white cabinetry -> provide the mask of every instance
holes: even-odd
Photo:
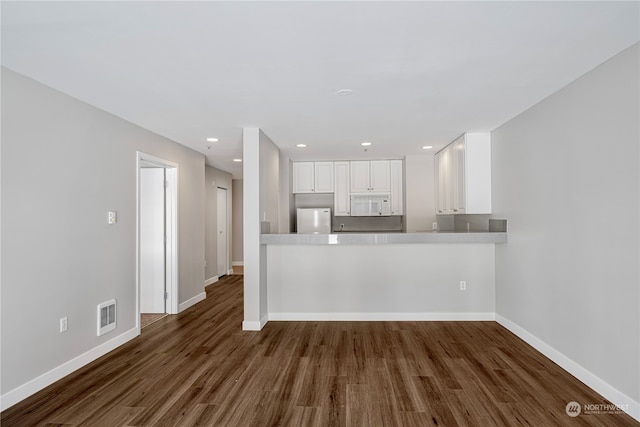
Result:
[[[334,162],[293,162],[293,193],[334,193]]]
[[[334,216],[350,216],[350,166],[348,161],[334,162],[335,191],[334,192]]]
[[[491,214],[491,150],[489,133],[468,133],[454,141],[435,155],[435,176],[436,210],[438,214]]]
[[[390,172],[390,160],[379,160],[377,161],[350,161],[350,189],[352,193],[365,193],[369,192],[384,193],[388,193],[391,191]]]
[[[403,164],[402,160],[390,160],[390,189],[391,215],[403,215]]]

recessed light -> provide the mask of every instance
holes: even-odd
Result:
[[[427,150],[429,150],[433,148],[433,146],[427,145],[428,146],[423,146],[422,149]]]
[[[242,159],[238,158],[234,158],[233,161],[234,162],[242,162]]]
[[[361,146],[370,146],[373,144],[370,142],[363,142],[362,141]]]
[[[308,146],[306,144],[302,144],[302,143],[300,144],[296,144],[296,147],[300,148],[304,148]]]
[[[347,96],[352,95],[353,91],[350,89],[342,89],[340,90],[339,90],[335,93],[339,96]]]
[[[206,138],[206,141],[211,142],[218,142],[218,138],[208,137],[210,138]]]

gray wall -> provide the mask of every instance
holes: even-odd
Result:
[[[232,187],[233,190],[232,201],[232,262],[237,263],[243,263],[244,259],[243,250],[243,180],[232,180]]]
[[[1,390],[3,394],[136,327],[136,265],[136,150],[179,163],[179,301],[183,302],[203,292],[204,226],[204,156],[187,148],[2,67],[2,237],[1,369],[2,374]],[[101,337],[96,336],[96,304],[113,298],[118,302],[117,330]],[[110,209],[118,212],[118,224],[107,225],[107,213]],[[59,319],[68,315],[69,331],[58,333]]]
[[[228,230],[229,238],[229,247],[228,251],[229,257],[229,270],[232,257],[231,249],[232,233],[232,175],[209,165],[205,165],[205,199],[206,203],[205,208],[205,256],[206,264],[204,276],[206,280],[211,279],[217,276],[217,241],[218,237],[217,232],[217,204],[217,188],[223,188],[227,190],[228,221],[230,226]]]
[[[636,44],[492,132],[493,196],[494,216],[509,219],[509,244],[496,246],[497,314],[510,320],[636,401],[640,401],[640,375],[639,258],[639,93],[639,50]]]
[[[406,199],[405,210],[406,231],[411,232],[432,230],[432,223],[436,221],[434,199],[434,155],[411,155],[405,157],[405,195]]]

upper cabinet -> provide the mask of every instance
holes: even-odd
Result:
[[[350,166],[348,161],[338,161],[334,163],[335,190],[334,195],[334,216],[350,216],[350,193],[349,189],[350,181]]]
[[[334,162],[293,162],[293,193],[334,193]]]
[[[350,191],[353,193],[365,193],[369,192],[384,193],[388,193],[391,191],[390,168],[390,160],[378,160],[376,161],[350,161]]]
[[[455,140],[435,155],[435,180],[436,210],[438,214],[491,214],[491,149],[489,133],[468,133]]]
[[[390,160],[390,190],[391,215],[403,215],[404,194],[403,191],[403,160]]]

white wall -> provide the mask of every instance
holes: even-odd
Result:
[[[244,187],[243,198],[244,212],[243,225],[244,275],[244,313],[243,330],[260,330],[267,320],[268,311],[267,302],[267,282],[266,249],[265,245],[260,245],[260,222],[264,220],[271,222],[271,229],[277,232],[279,219],[279,205],[280,201],[279,190],[279,149],[259,128],[243,128],[243,140],[244,174],[243,181]]]
[[[243,252],[243,180],[232,180],[232,192],[233,190],[232,200],[232,263],[243,263],[244,259]]]
[[[205,208],[205,256],[206,264],[204,277],[207,284],[218,275],[217,268],[218,264],[217,231],[217,210],[218,206],[217,197],[217,187],[227,189],[227,203],[229,215],[229,227],[228,231],[229,239],[229,260],[231,260],[232,222],[232,178],[231,174],[213,167],[209,165],[205,165],[205,199],[206,203]]]
[[[492,132],[493,194],[494,216],[508,219],[509,244],[496,246],[497,313],[525,330],[585,370],[636,402],[640,401],[639,218],[639,116],[639,48],[636,44]],[[606,396],[619,404],[625,403],[615,391]]]
[[[432,229],[432,223],[436,221],[434,199],[434,155],[410,155],[405,157],[405,166],[406,188],[405,192],[406,202],[406,210],[405,219],[407,232],[428,231]]]
[[[460,320],[476,319],[485,320],[493,319],[495,308],[494,244],[466,244],[402,244],[380,245],[268,245],[269,318],[275,320],[429,320],[435,319]],[[467,281],[467,291],[459,291],[460,280]]]
[[[1,361],[3,406],[21,391],[27,392],[38,386],[28,382],[118,337],[136,333],[136,163],[138,150],[179,164],[179,301],[185,301],[203,292],[204,226],[204,159],[203,155],[2,67],[2,243]],[[118,302],[117,330],[100,337],[96,336],[96,304],[113,298]],[[110,209],[118,212],[118,224],[107,225],[107,213]],[[68,316],[69,331],[58,333],[59,318]]]

